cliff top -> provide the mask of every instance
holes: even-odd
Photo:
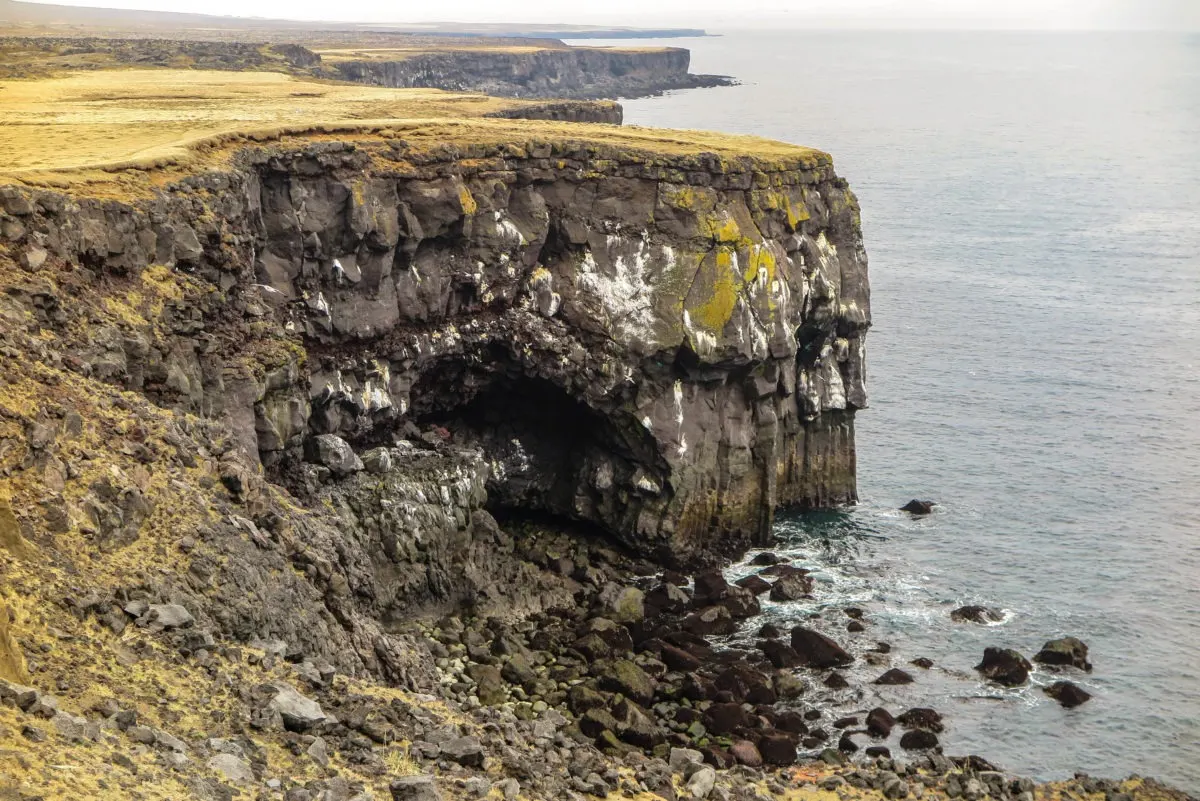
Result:
[[[316,47],[312,49],[327,63],[350,61],[397,61],[419,56],[440,53],[502,53],[518,55],[544,51],[583,50],[593,50],[602,49],[609,52],[634,53],[667,52],[673,48],[607,47],[603,48],[581,47],[568,47],[555,40],[548,40],[544,43],[496,44],[484,41],[449,44],[431,42],[395,47],[346,47],[328,48]]]
[[[56,77],[0,82],[0,180],[78,188],[85,183],[91,193],[125,195],[186,172],[221,166],[246,140],[267,141],[283,137],[358,136],[400,136],[418,146],[505,144],[538,138],[596,143],[652,157],[712,153],[723,158],[756,157],[780,169],[807,166],[829,158],[811,149],[757,138],[696,131],[676,131],[526,120],[488,119],[484,115],[530,106],[531,102],[423,89],[394,89],[302,79],[277,73],[158,69],[125,69],[78,72]]]

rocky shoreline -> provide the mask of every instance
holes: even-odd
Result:
[[[865,406],[865,338],[872,320],[858,203],[825,154],[770,142],[595,128],[490,118],[484,126],[455,121],[213,144],[210,169],[162,180],[132,198],[102,182],[64,190],[0,187],[0,798],[281,799],[288,801],[637,798],[796,799],[964,798],[968,801],[1176,801],[1184,796],[1142,779],[1039,784],[1003,773],[979,756],[944,756],[938,710],[861,705],[848,665],[870,664],[876,683],[903,683],[928,665],[871,640],[870,612],[850,606],[802,618],[784,630],[755,620],[765,600],[803,604],[819,592],[808,569],[757,549],[752,572],[731,582],[715,565],[769,544],[777,508],[830,508],[855,499],[854,413]],[[1021,682],[1025,657],[997,650],[980,665],[993,681]],[[1049,642],[1041,661],[1087,670],[1085,645]],[[614,107],[550,104],[531,111],[554,120],[585,112],[611,119]],[[959,610],[964,619],[987,619],[988,610]]]

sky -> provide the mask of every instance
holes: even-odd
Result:
[[[784,27],[1052,29],[1155,29],[1200,30],[1200,0],[573,0],[338,0],[60,0],[62,4],[313,20],[409,23],[442,21],[451,22],[564,23],[643,26],[736,27]]]

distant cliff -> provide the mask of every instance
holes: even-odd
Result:
[[[389,87],[425,87],[456,91],[477,91],[500,96],[527,97],[585,98],[644,96],[676,89],[728,85],[731,80],[722,76],[690,74],[690,52],[680,48],[625,50],[598,48],[564,48],[526,51],[508,50],[451,50],[420,53],[396,60],[349,60],[325,64],[331,76],[351,81]]]

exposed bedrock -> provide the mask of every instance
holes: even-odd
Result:
[[[245,452],[260,458],[269,475],[297,490],[363,480],[355,454],[320,456],[312,438],[334,434],[359,452],[421,438],[477,457],[490,510],[546,513],[591,524],[639,553],[669,562],[697,561],[765,539],[779,506],[825,507],[855,500],[854,412],[865,405],[864,337],[870,321],[866,262],[855,199],[820,153],[790,163],[637,154],[575,145],[481,146],[471,153],[411,154],[402,143],[375,141],[247,150],[236,170],[187,179],[154,199],[130,205],[16,190],[0,191],[15,248],[77,260],[101,282],[137,276],[151,263],[168,265],[195,285],[186,301],[166,302],[154,331],[97,331],[79,355],[81,371],[148,394],[157,404],[225,421]],[[467,519],[427,530],[463,531]]]
[[[425,87],[456,91],[481,91],[492,95],[522,97],[589,98],[644,96],[674,89],[726,85],[731,81],[721,76],[690,74],[690,51],[680,48],[629,50],[602,48],[551,48],[526,52],[482,49],[418,53],[394,61],[372,60],[327,62],[325,69],[329,76],[351,81],[396,88]]]

